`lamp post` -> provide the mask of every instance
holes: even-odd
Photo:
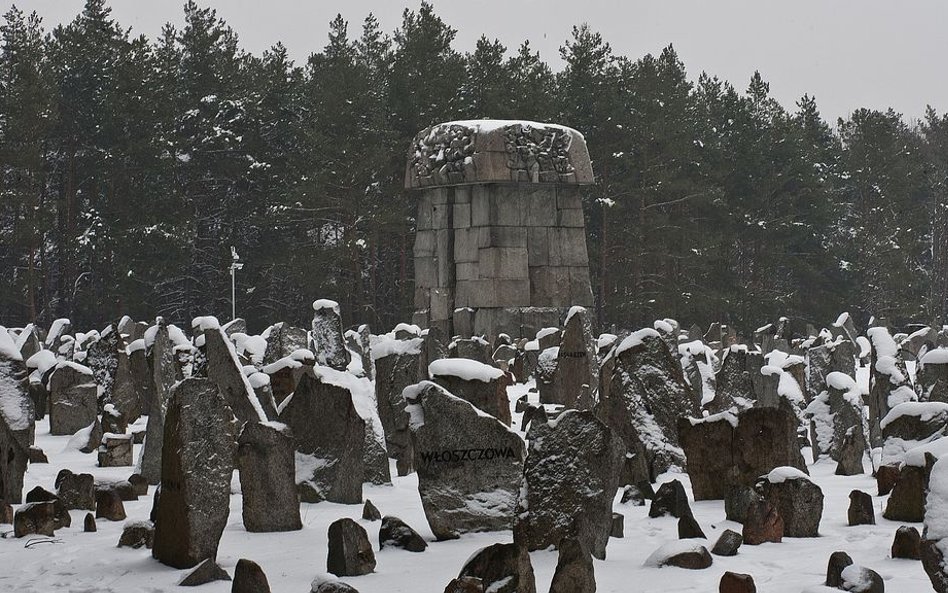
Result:
[[[240,259],[236,251],[235,247],[231,246],[232,262],[230,266],[232,297],[232,320],[236,319],[236,275],[236,271],[242,269],[244,263],[240,263]]]

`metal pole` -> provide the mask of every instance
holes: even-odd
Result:
[[[232,285],[232,320],[236,320],[236,300],[235,281],[236,269],[234,265],[232,264],[230,269],[231,273]]]

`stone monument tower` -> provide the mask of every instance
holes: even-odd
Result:
[[[415,137],[409,150],[405,186],[418,192],[417,232],[414,247],[415,281],[415,324],[441,330],[445,336],[507,333],[514,337],[533,337],[539,328],[558,324],[566,308],[572,305],[593,305],[579,186],[595,183],[585,140],[579,132],[559,125],[512,121],[479,120],[442,123],[423,130]]]

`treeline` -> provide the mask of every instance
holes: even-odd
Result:
[[[402,189],[407,148],[413,135],[430,124],[453,119],[512,118],[564,123],[585,133],[599,182],[585,196],[589,251],[600,322],[631,327],[668,315],[688,324],[722,320],[750,328],[783,314],[825,323],[843,309],[902,322],[942,318],[948,305],[948,118],[930,109],[922,122],[909,124],[896,112],[859,109],[832,128],[821,116],[814,99],[805,95],[791,110],[779,105],[758,73],[744,90],[704,73],[692,83],[673,48],[637,59],[616,55],[598,33],[579,25],[560,50],[565,65],[556,72],[525,42],[516,50],[482,37],[471,54],[453,49],[455,31],[426,4],[405,12],[400,27],[389,36],[370,15],[356,32],[340,17],[330,23],[328,45],[296,65],[279,44],[258,57],[241,50],[235,33],[212,10],[187,2],[183,29],[166,26],[157,40],[134,36],[112,17],[104,0],[89,0],[73,22],[45,32],[40,17],[13,8],[4,15],[0,61],[0,272],[0,317],[8,326],[69,316],[78,327],[100,326],[122,314],[144,319],[159,314],[179,323],[204,313],[229,316],[231,245],[246,264],[237,274],[238,312],[255,328],[281,319],[301,324],[316,296],[341,300],[350,318],[384,328],[411,317],[414,196]]]

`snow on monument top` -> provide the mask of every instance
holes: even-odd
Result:
[[[409,147],[405,186],[409,189],[455,185],[493,183],[591,184],[595,181],[584,136],[574,129],[555,124],[510,120],[466,120],[441,123],[419,131]]]
[[[453,376],[468,381],[476,380],[486,383],[500,378],[503,374],[502,370],[471,359],[454,358],[452,359],[441,359],[433,361],[429,365],[429,375],[433,377],[436,376]]]

